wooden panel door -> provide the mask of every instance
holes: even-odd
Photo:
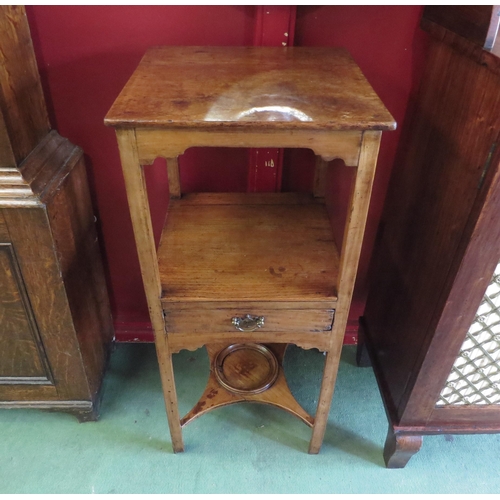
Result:
[[[83,420],[97,418],[101,384],[113,335],[109,303],[83,158],[83,151],[50,129],[27,20],[23,6],[1,6],[0,11],[0,52],[2,56],[0,67],[0,408],[35,408],[70,411]]]
[[[1,242],[0,247],[0,348],[2,355],[0,359],[0,396],[6,392],[1,386],[16,384],[52,384],[50,371],[40,335],[13,248],[11,242]]]
[[[483,432],[500,431],[500,406],[486,408],[482,405],[465,407],[441,406],[437,404],[462,344],[500,257],[500,152],[500,59],[479,45],[476,36],[465,39],[468,23],[459,23],[462,28],[455,33],[448,29],[458,26],[455,21],[469,11],[477,13],[476,6],[430,8],[425,10],[422,25],[432,36],[428,59],[413,117],[402,140],[401,154],[393,172],[372,261],[371,284],[364,317],[364,331],[390,423],[384,456],[388,467],[402,467],[420,447],[423,434],[447,432]],[[455,15],[444,28],[435,23],[444,16]],[[489,10],[492,21],[498,24],[498,18],[490,5]],[[472,26],[477,24],[471,15]]]

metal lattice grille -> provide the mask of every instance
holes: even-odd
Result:
[[[500,404],[500,262],[496,268],[491,281],[476,314],[475,319],[468,332],[451,372],[436,404],[437,406],[462,405]]]

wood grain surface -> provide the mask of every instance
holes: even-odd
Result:
[[[500,70],[499,59],[474,43],[424,18],[423,25],[433,36],[414,115],[405,132],[400,157],[392,176],[372,260],[371,286],[365,311],[366,340],[391,425],[384,455],[389,467],[400,467],[418,448],[421,435],[430,433],[500,431],[499,409],[481,405],[435,407],[500,256],[500,221],[498,214],[500,203]],[[403,440],[402,433],[413,438]]]
[[[4,243],[0,245],[0,323],[2,330],[0,337],[0,384],[22,384],[37,383],[52,384],[51,377],[46,357],[41,345],[40,335],[24,285],[12,244]]]
[[[319,453],[326,426],[359,258],[382,130],[395,129],[394,121],[345,49],[327,48],[161,47],[149,50],[104,120],[116,129],[141,268],[153,326],[174,452],[183,450],[173,374],[171,354],[183,348],[192,349],[212,343],[259,342],[295,343],[306,348],[318,348],[327,352],[325,367],[315,420],[301,411],[288,390],[284,379],[258,396],[260,401],[281,406],[313,426],[309,453]],[[202,194],[182,196],[176,157],[195,146],[230,147],[291,147],[312,149],[319,158],[314,193],[308,196],[279,193],[260,195],[236,194]],[[331,224],[323,199],[327,162],[339,158],[353,169],[350,198],[347,203],[340,258]],[[143,169],[158,157],[167,158],[171,199],[157,252],[154,241]],[[232,314],[267,314],[268,322],[261,331],[241,332],[228,329]],[[199,405],[182,420],[183,424],[210,408],[236,402],[233,394],[209,401],[216,383],[211,379]]]
[[[26,15],[23,6],[0,6],[0,408],[38,408],[72,412],[82,420],[97,419],[101,384],[114,332],[82,151],[50,128]]]
[[[278,377],[269,389],[263,392],[255,394],[237,394],[222,387],[214,374],[216,357],[227,345],[221,344],[207,344],[207,350],[210,361],[211,372],[205,390],[197,403],[181,420],[182,426],[186,425],[194,419],[212,410],[232,404],[243,402],[263,403],[278,407],[297,417],[310,427],[314,424],[314,418],[305,411],[294,398],[287,384],[283,368],[283,358],[287,344],[269,344],[265,346],[273,352],[278,362]],[[259,358],[253,361],[243,358],[237,365],[232,367],[231,379],[238,384],[237,376],[245,369],[246,377],[251,379],[263,371],[259,367]],[[253,373],[256,368],[258,373]]]
[[[433,42],[419,98],[419,106],[412,125],[412,135],[401,167],[394,172],[382,218],[378,244],[374,252],[372,285],[365,312],[369,333],[380,355],[383,350],[384,363],[381,368],[399,416],[406,414],[409,423],[421,423],[418,410],[407,413],[407,402],[432,339],[452,283],[450,272],[481,183],[490,152],[498,139],[500,116],[497,112],[500,106],[499,77],[487,68],[443,43]],[[450,368],[459,346],[447,354],[438,362]],[[421,397],[429,396],[427,388]],[[390,341],[396,335],[399,342]]]
[[[282,195],[278,193],[267,196],[276,200],[271,210],[267,205],[250,203],[193,205],[171,200],[164,230],[158,252],[159,269],[164,301],[173,302],[196,301],[294,301],[321,300],[332,305],[336,298],[336,288],[338,269],[338,253],[334,244],[329,220],[324,206],[314,202],[307,204],[278,204]],[[247,195],[241,193],[241,199],[245,201]],[[226,197],[219,194],[221,201]]]
[[[396,128],[394,121],[346,50],[336,48],[270,47],[155,47],[148,50],[142,61],[106,116],[105,123],[117,127],[181,127],[214,128],[218,127],[247,128],[258,126],[263,129],[365,130],[369,129],[388,130]]]
[[[428,5],[424,8],[423,15],[423,19],[437,24],[452,32],[457,34],[482,47],[489,41],[489,49],[494,43],[494,39],[488,40],[488,35],[491,29],[495,29],[495,26],[490,26],[494,24],[498,30],[498,13],[493,5]]]
[[[261,316],[265,318],[265,323],[258,331],[263,332],[300,332],[304,333],[311,332],[323,332],[331,330],[333,319],[333,310],[297,309],[290,309],[290,303],[287,309],[270,309],[274,303],[266,303],[267,308],[259,308],[249,307],[243,302],[239,308],[199,308],[198,311],[190,309],[179,310],[174,306],[165,308],[166,315],[165,320],[168,333],[202,333],[223,332],[234,333],[236,329],[232,323],[232,317],[243,317],[248,314],[255,316]]]
[[[36,146],[41,139],[49,132],[50,126],[28,24],[26,14],[23,6],[11,6],[5,5],[0,8],[0,115],[0,167],[11,167],[18,166]]]

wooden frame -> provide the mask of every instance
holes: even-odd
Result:
[[[369,350],[389,420],[389,427],[384,454],[387,468],[401,468],[419,450],[425,434],[500,432],[500,407],[496,405],[437,405],[500,256],[500,221],[498,217],[500,202],[500,178],[499,119],[500,59],[483,48],[491,20],[498,26],[497,11],[490,6],[428,6],[424,11],[422,27],[432,35],[428,60],[419,93],[418,107],[408,128],[404,151],[392,176],[372,261],[371,285],[361,329],[364,338],[360,338],[358,357],[361,364],[366,364],[365,347]]]
[[[101,386],[114,334],[111,314],[82,150],[51,130],[25,11],[23,6],[0,6],[0,50],[2,57],[0,68],[0,250],[0,337],[2,348],[0,355],[0,408],[33,408],[71,412],[81,420],[97,420],[101,395]]]
[[[183,348],[195,348],[206,344],[213,364],[217,349],[232,342],[247,342],[286,343],[293,342],[308,348],[315,347],[324,350],[327,354],[316,417],[306,417],[289,392],[282,373],[274,389],[252,397],[251,400],[265,402],[287,409],[313,427],[309,453],[318,453],[323,439],[335,383],[339,360],[357,269],[382,130],[395,127],[391,117],[383,110],[385,122],[374,126],[373,121],[330,127],[301,128],[294,122],[275,122],[271,128],[268,121],[245,124],[244,127],[212,125],[202,122],[196,127],[193,116],[183,117],[183,126],[175,126],[166,114],[161,127],[156,118],[154,124],[146,123],[149,119],[138,118],[135,124],[131,118],[128,98],[120,97],[106,118],[106,124],[115,125],[143,280],[153,326],[162,379],[163,388],[174,452],[184,450],[180,426],[196,417],[200,410],[190,412],[183,420],[179,420],[172,363],[172,353]],[[318,165],[324,170],[329,159],[341,158],[356,171],[350,198],[340,256],[334,322],[330,332],[309,336],[308,332],[268,331],[264,334],[220,333],[202,333],[197,336],[169,334],[166,328],[165,314],[169,314],[162,304],[162,286],[153,234],[144,174],[144,164],[150,164],[159,156],[167,159],[170,193],[172,201],[181,197],[178,167],[178,158],[187,148],[196,146],[239,147],[283,147],[312,148],[321,160]],[[231,50],[214,49],[222,57],[235,58],[233,62],[236,74],[241,67],[246,71],[244,54],[234,56]],[[211,401],[208,406],[213,408],[241,400],[229,393],[224,393],[217,402]],[[159,55],[147,55],[143,61],[148,68],[156,68],[157,61],[163,61]],[[184,50],[164,49],[167,60],[175,59]],[[129,82],[135,96],[134,83],[142,78],[140,67]],[[275,50],[267,53],[279,62],[284,52]],[[253,48],[252,57],[259,57],[266,52]],[[320,195],[322,181],[318,179],[315,194]],[[212,391],[215,383],[211,377],[206,391]],[[229,309],[232,298],[228,296],[223,304]],[[196,407],[208,407],[207,398]],[[277,359],[282,359],[283,351],[276,351]],[[201,51],[210,53],[211,49],[205,48]],[[211,307],[209,300],[203,307]],[[143,73],[149,79],[150,71]],[[214,102],[220,97],[214,93]],[[200,91],[196,86],[192,94]],[[324,176],[320,171],[317,179]],[[127,86],[122,96],[127,95]],[[167,93],[165,99],[172,99]]]

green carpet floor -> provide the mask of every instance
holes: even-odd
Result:
[[[311,430],[291,415],[272,407],[254,404],[233,405],[210,413],[192,422],[183,430],[186,452],[174,456],[170,443],[154,347],[149,344],[120,344],[115,350],[105,379],[100,421],[80,424],[70,415],[29,410],[0,410],[0,493],[469,493],[500,493],[500,435],[426,436],[420,452],[401,470],[385,470],[382,453],[387,427],[387,422],[372,369],[355,367],[355,347],[344,347],[337,385],[323,446],[319,455],[313,456],[306,454]],[[298,400],[309,411],[314,413],[324,356],[315,350],[305,351],[292,347],[287,352],[286,369],[290,387]],[[202,393],[208,372],[206,351],[201,349],[194,352],[184,351],[174,357],[181,414],[186,413]]]

